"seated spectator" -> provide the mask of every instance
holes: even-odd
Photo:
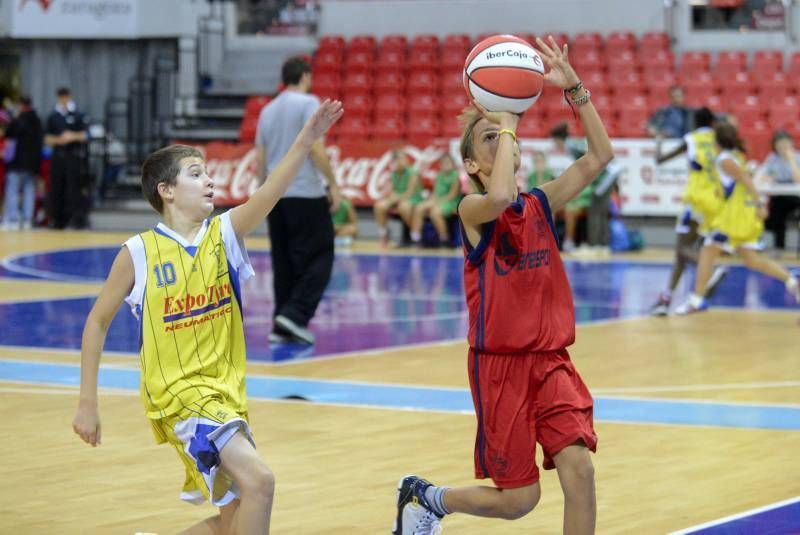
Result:
[[[794,140],[788,132],[779,130],[774,133],[772,141],[772,151],[768,156],[758,174],[756,182],[765,182],[773,184],[800,184],[800,156],[794,146]],[[786,222],[791,213],[800,207],[800,197],[792,195],[775,195],[770,198],[768,218],[765,223],[766,228],[772,232],[774,237],[774,246],[776,254],[781,254],[785,248]]]
[[[669,92],[670,104],[657,110],[649,120],[647,126],[648,133],[654,137],[681,138],[691,130],[691,126],[692,114],[690,109],[684,105],[684,93],[682,88],[678,85],[670,87]]]
[[[334,225],[335,238],[334,242],[336,246],[343,247],[347,247],[351,245],[358,232],[358,221],[356,212],[354,207],[349,199],[342,198],[337,209],[332,215],[333,227]]]
[[[452,158],[449,154],[445,153],[439,160],[439,172],[436,177],[433,190],[430,196],[415,207],[410,228],[410,234],[412,242],[418,245],[421,240],[422,229],[425,217],[429,217],[437,231],[440,245],[450,245],[450,236],[447,221],[449,217],[455,213],[461,198],[461,185],[458,171]]]
[[[393,170],[391,174],[391,189],[386,197],[375,202],[373,208],[380,238],[383,244],[387,245],[389,241],[387,222],[390,210],[396,207],[399,215],[405,224],[410,227],[414,207],[422,201],[422,189],[417,171],[410,164],[408,157],[402,149],[397,149],[392,152],[393,162]]]
[[[535,188],[546,182],[553,180],[555,176],[552,170],[548,167],[545,153],[541,151],[536,151],[533,155],[533,162],[534,166],[533,171],[527,176],[526,190],[530,191]]]

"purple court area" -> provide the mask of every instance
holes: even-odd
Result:
[[[464,338],[467,330],[467,313],[463,295],[462,260],[460,256],[404,256],[365,254],[339,254],[336,258],[333,276],[311,328],[317,338],[316,346],[310,347],[294,344],[270,346],[267,339],[272,323],[273,298],[270,257],[268,253],[252,252],[251,257],[257,276],[243,287],[248,357],[253,360],[278,361]],[[601,262],[567,261],[566,266],[573,290],[577,323],[644,316],[667,280],[670,266],[664,264],[621,261]],[[87,291],[87,297],[0,304],[0,320],[5,325],[3,344],[49,348],[79,349],[83,321],[93,302]],[[8,258],[3,262],[1,276],[74,282],[102,282],[118,249],[105,247],[40,253]],[[741,267],[733,267],[711,305],[757,309],[797,307],[780,282],[748,271]],[[108,351],[136,352],[138,348],[137,321],[123,305],[111,326],[106,347]]]

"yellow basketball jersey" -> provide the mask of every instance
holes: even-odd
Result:
[[[164,225],[140,234],[127,242],[134,260],[139,297],[132,293],[128,300],[138,313],[140,324],[141,392],[148,419],[158,419],[178,413],[201,416],[217,420],[216,415],[204,413],[204,402],[212,398],[223,401],[237,412],[246,412],[245,385],[245,344],[239,285],[239,274],[229,260],[230,249],[223,241],[223,215],[206,222],[194,244],[188,244]],[[252,275],[252,269],[247,261],[246,267]],[[231,227],[227,218],[224,223]]]
[[[723,200],[722,191],[716,171],[716,160],[718,153],[713,130],[705,127],[696,129],[685,136],[689,161],[689,172],[687,185],[684,194],[684,201],[689,204],[702,215],[704,224],[710,222],[722,207]]]
[[[743,244],[758,242],[763,232],[764,224],[757,214],[758,199],[754,199],[743,185],[727,175],[719,168],[719,174],[726,198],[723,209],[715,218],[713,224],[714,229],[727,236],[734,247]],[[725,151],[719,155],[717,166],[723,159],[733,159],[742,168],[746,168],[746,158],[740,151],[733,152]]]

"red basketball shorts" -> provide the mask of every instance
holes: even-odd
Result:
[[[491,478],[498,488],[516,488],[529,485],[539,480],[539,471],[535,461],[536,442],[542,445],[545,469],[554,469],[553,457],[564,448],[581,440],[592,451],[596,451],[597,437],[593,428],[593,399],[570,359],[567,350],[509,355],[486,354],[470,348],[468,362],[471,390],[478,423],[475,447],[475,472],[478,479]]]

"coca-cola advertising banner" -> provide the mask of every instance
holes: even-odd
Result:
[[[686,182],[687,166],[685,158],[679,157],[658,167],[655,163],[655,142],[651,140],[635,140],[614,140],[615,159],[614,163],[619,170],[618,182],[623,203],[622,214],[627,215],[671,216],[679,213],[681,194]],[[357,206],[370,206],[385,193],[389,183],[392,163],[391,153],[398,146],[392,143],[364,142],[334,144],[327,147],[336,178],[344,196],[354,201]],[[208,171],[215,181],[215,201],[220,207],[243,203],[257,189],[255,147],[251,144],[231,144],[220,141],[198,146],[205,155]],[[448,146],[435,144],[424,147],[406,145],[402,147],[428,187],[432,185],[438,170],[438,161],[447,149],[459,163],[458,140],[452,140]],[[572,163],[572,158],[557,149],[551,140],[520,140],[522,158],[519,176],[521,181],[532,171],[534,151],[543,151],[547,157],[548,164],[557,175]],[[675,147],[675,142],[666,143],[661,150],[665,152]],[[465,174],[461,179],[465,192],[470,190]]]

